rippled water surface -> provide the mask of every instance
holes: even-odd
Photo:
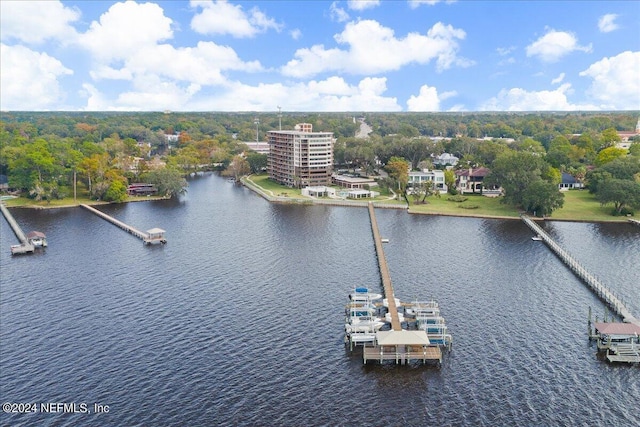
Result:
[[[382,236],[391,240],[384,248],[398,298],[438,298],[455,342],[440,366],[364,366],[359,356],[350,354],[343,344],[344,305],[349,291],[359,285],[381,290],[367,209],[273,204],[214,175],[190,180],[189,193],[179,201],[133,203],[99,208],[138,229],[166,228],[168,245],[145,248],[139,240],[83,209],[11,210],[25,231],[45,231],[50,245],[41,255],[10,257],[9,246],[17,241],[2,219],[0,254],[0,394],[2,402],[82,402],[109,405],[109,414],[0,414],[1,425],[19,426],[46,425],[76,426],[245,425],[249,426],[354,425],[391,426],[460,425],[570,426],[639,425],[640,370],[637,366],[611,365],[595,358],[595,347],[586,339],[588,307],[602,317],[606,308],[542,243],[530,240],[531,232],[522,222],[409,215],[404,211],[376,210]],[[633,313],[640,316],[640,228],[625,224],[612,225],[550,222],[543,225],[570,253],[625,300]]]

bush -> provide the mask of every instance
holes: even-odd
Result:
[[[451,197],[446,198],[448,199],[446,200],[451,201],[460,203],[465,201],[469,199],[468,198],[464,196],[460,195],[455,195]]]
[[[457,207],[464,209],[477,209],[480,207],[477,205],[460,205]]]

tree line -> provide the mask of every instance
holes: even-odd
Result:
[[[186,191],[185,176],[195,171],[216,169],[236,179],[248,173],[256,173],[267,168],[266,156],[249,151],[243,142],[264,141],[268,130],[291,129],[299,122],[311,123],[315,131],[332,131],[336,138],[334,161],[336,168],[357,168],[373,176],[386,164],[392,172],[387,180],[389,185],[403,187],[403,174],[395,174],[399,161],[404,161],[409,169],[432,167],[433,156],[448,152],[458,157],[462,168],[486,166],[492,171],[486,183],[501,186],[506,194],[502,201],[545,216],[562,205],[562,195],[556,191],[562,172],[567,172],[586,184],[603,204],[613,204],[617,214],[627,213],[638,207],[638,162],[640,147],[637,138],[629,150],[617,148],[618,131],[633,131],[638,119],[637,113],[385,113],[220,113],[2,112],[0,119],[0,174],[7,175],[10,187],[34,198],[47,200],[69,196],[77,182],[91,198],[112,201],[125,200],[127,183],[144,181],[155,184],[161,193],[170,196]],[[374,130],[367,138],[355,138],[361,118]]]

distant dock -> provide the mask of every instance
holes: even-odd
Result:
[[[164,236],[165,231],[158,228],[154,228],[143,232],[116,219],[92,207],[85,204],[80,204],[80,206],[84,208],[113,224],[138,238],[142,240],[144,244],[148,245],[161,243],[164,244],[167,242]]]
[[[547,245],[574,273],[579,278],[605,303],[618,315],[626,322],[640,326],[640,319],[635,318],[627,307],[623,303],[620,299],[615,296],[609,289],[583,267],[566,251],[551,238],[542,228],[526,215],[521,215],[522,220],[539,236],[540,240],[544,241]]]
[[[24,233],[21,228],[17,222],[3,203],[0,203],[0,209],[6,220],[10,226],[20,243],[21,244],[15,245],[11,245],[11,253],[14,255],[29,253],[33,253],[36,247]],[[43,234],[38,232],[37,235],[40,236],[44,236]],[[46,246],[46,240],[44,240],[44,246]]]

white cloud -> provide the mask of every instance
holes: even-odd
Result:
[[[509,46],[511,47],[500,47],[496,48],[496,52],[501,56],[506,56],[508,55],[515,50],[515,47],[513,46]]]
[[[408,0],[410,8],[415,9],[422,5],[426,5],[431,6],[435,5],[445,0]],[[447,0],[446,3],[451,3],[456,2],[453,0]]]
[[[431,112],[440,111],[440,102],[446,99],[457,95],[455,91],[448,92],[438,95],[437,88],[426,85],[423,85],[420,89],[419,95],[416,96],[412,95],[407,101],[407,111],[429,111]]]
[[[589,77],[593,80],[587,92],[591,97],[601,103],[601,109],[631,110],[640,110],[640,52],[625,51],[615,56],[602,59],[594,63],[586,70],[579,73],[580,76]]]
[[[520,88],[505,89],[501,90],[497,96],[489,100],[480,106],[479,110],[484,111],[564,111],[587,110],[597,110],[598,108],[591,104],[571,104],[566,96],[572,92],[570,83],[566,83],[554,90],[530,91]]]
[[[69,24],[80,19],[80,12],[73,8],[66,7],[59,1],[0,1],[0,33],[3,41],[16,40],[23,43],[32,44],[41,43],[48,39],[56,39],[64,42],[75,38],[75,29]]]
[[[311,47],[297,50],[294,59],[288,62],[282,69],[284,75],[298,77],[312,76],[324,72],[344,72],[354,74],[374,74],[392,70],[397,70],[403,66],[412,63],[425,64],[435,59],[438,71],[449,69],[452,65],[469,66],[471,62],[457,56],[458,42],[466,37],[465,31],[437,22],[426,34],[410,33],[403,39],[396,38],[392,29],[383,26],[371,19],[348,23],[343,32],[334,36],[336,43],[349,46],[347,50],[336,48],[327,49],[322,45],[315,45]]]
[[[264,70],[258,61],[243,62],[232,48],[201,40],[195,47],[175,47],[169,44],[162,44],[158,42],[172,37],[171,20],[164,16],[163,10],[154,4],[139,4],[132,2],[115,4],[100,17],[100,22],[93,22],[86,34],[80,36],[80,44],[89,49],[95,60],[90,75],[94,80],[116,79],[134,81],[141,78],[166,83],[167,79],[176,80],[175,84],[220,85],[227,83],[223,72],[229,70],[240,70],[246,72],[255,72]],[[135,30],[124,32],[120,29],[134,27]],[[173,87],[169,87],[174,93],[178,93]]]
[[[617,30],[619,27],[615,21],[618,16],[617,14],[605,14],[599,19],[598,24],[599,31],[605,33],[611,32]]]
[[[302,37],[302,33],[301,30],[296,28],[290,31],[290,35],[293,40],[297,40],[301,38]]]
[[[549,29],[545,35],[526,47],[526,53],[528,57],[537,56],[543,61],[548,62],[554,62],[558,60],[562,57],[574,51],[591,52],[592,48],[591,45],[585,46],[580,46],[575,36],[571,33]]]
[[[348,0],[347,2],[349,9],[354,10],[360,11],[377,7],[380,5],[380,0]]]
[[[345,22],[349,19],[349,15],[343,8],[339,7],[337,2],[333,2],[330,6],[330,15],[332,20],[338,22]]]
[[[80,37],[79,43],[90,51],[92,55],[104,61],[123,60],[144,50],[155,46],[160,41],[170,39],[174,36],[171,27],[172,21],[164,15],[163,11],[157,4],[149,3],[140,4],[133,2],[115,3],[100,18],[99,22],[92,22],[88,31]]]
[[[551,81],[551,84],[556,84],[560,83],[564,80],[565,76],[565,75],[564,71],[563,73],[560,73],[560,75]]]
[[[65,94],[60,86],[59,78],[64,76],[73,74],[73,71],[67,68],[57,59],[52,57],[45,53],[39,53],[22,46],[11,46],[0,44],[0,55],[2,59],[2,72],[0,76],[0,108],[4,110],[38,110],[57,109],[64,100]]]
[[[238,82],[231,82],[205,94],[198,85],[178,85],[174,83],[158,80],[144,80],[136,81],[133,90],[120,94],[114,99],[108,99],[94,87],[90,85],[84,85],[84,95],[87,99],[86,110],[116,110],[120,111],[133,110],[153,110],[160,111],[166,109],[177,111],[273,111],[279,104],[287,111],[402,111],[395,98],[386,96],[386,78],[364,78],[356,85],[350,85],[342,77],[334,76],[323,80],[287,85],[282,83],[249,85]]]
[[[228,34],[240,38],[249,38],[272,29],[280,32],[283,26],[262,12],[256,7],[247,12],[245,12],[242,6],[228,3],[226,0],[219,0],[217,1],[191,1],[191,6],[195,8],[199,7],[203,10],[194,16],[191,22],[191,28],[195,31],[201,34]]]

